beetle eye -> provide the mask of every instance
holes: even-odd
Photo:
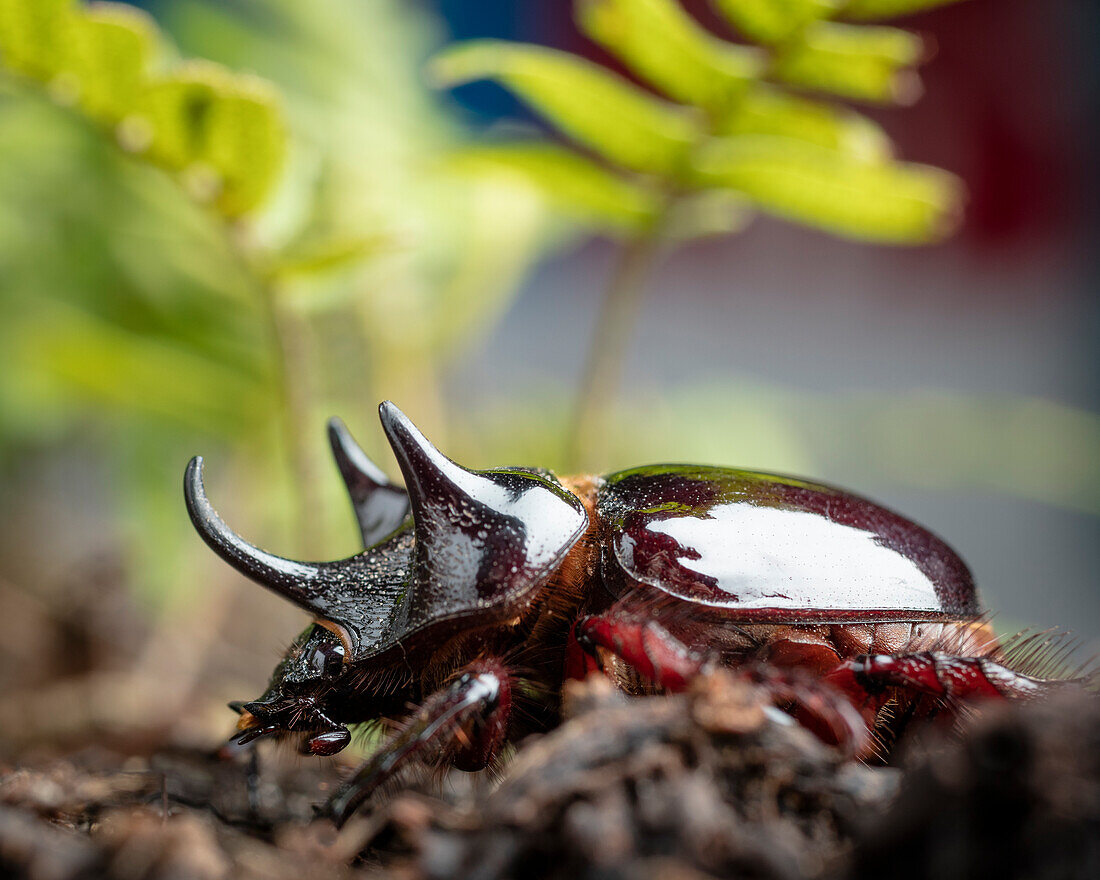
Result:
[[[342,672],[344,663],[345,651],[341,644],[320,644],[312,650],[308,659],[309,666],[326,677],[334,678]]]
[[[342,645],[337,644],[329,647],[325,654],[323,670],[324,674],[329,677],[335,677],[341,673],[344,667],[345,651]]]

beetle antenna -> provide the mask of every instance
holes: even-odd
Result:
[[[366,454],[356,442],[342,420],[334,416],[326,423],[334,457],[347,488],[362,535],[364,547],[368,547],[387,537],[403,523],[410,510],[409,496],[404,489],[391,483],[387,476]]]

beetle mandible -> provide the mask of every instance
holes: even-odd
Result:
[[[601,670],[630,692],[676,691],[716,665],[742,668],[820,737],[835,743],[865,735],[888,700],[925,695],[953,705],[978,698],[1031,697],[1057,684],[1012,669],[988,646],[976,589],[967,566],[942,540],[902,516],[846,491],[800,479],[730,468],[672,465],[641,467],[606,476],[562,478],[536,468],[465,469],[440,453],[396,406],[385,401],[379,413],[406,485],[392,485],[335,418],[328,424],[334,455],[353,502],[365,550],[341,562],[307,563],[284,559],[250,545],[229,529],[206,498],[198,456],[186,468],[185,495],[192,522],[208,545],[237,570],[309,611],[315,620],[292,644],[260,699],[231,705],[239,712],[238,744],[269,735],[301,734],[304,752],[332,756],[351,741],[347,725],[384,718],[404,720],[384,746],[330,798],[323,811],[340,824],[385,780],[411,760],[432,758],[469,771],[487,767],[507,743],[556,722],[564,681]]]

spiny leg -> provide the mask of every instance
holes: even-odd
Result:
[[[846,697],[834,688],[823,684],[818,674],[797,667],[783,668],[761,663],[746,665],[739,670],[744,678],[763,689],[773,704],[784,709],[802,726],[823,742],[840,748],[852,756],[862,756],[871,746],[871,726]]]
[[[597,648],[608,651],[630,666],[645,679],[671,692],[684,691],[693,680],[717,666],[713,659],[696,653],[656,622],[612,615],[580,618],[574,626],[573,639],[579,648],[592,657],[598,658]],[[825,742],[846,747],[857,753],[864,747],[868,738],[868,729],[850,703],[831,688],[821,686],[817,678],[798,669],[775,669],[766,664],[750,664],[739,669],[740,676],[763,691],[772,703],[786,708],[805,727]],[[576,670],[585,669],[575,662],[570,665]]]
[[[447,687],[431,695],[395,736],[334,793],[319,811],[320,815],[329,817],[340,827],[374,791],[407,763],[433,749],[436,755],[449,755],[460,769],[469,770],[482,769],[490,763],[505,739],[511,703],[511,678],[500,663],[483,659],[471,664]]]
[[[930,696],[960,704],[988,699],[1031,699],[1046,696],[1056,689],[1075,682],[1041,679],[1015,671],[1007,666],[985,657],[966,657],[940,652],[929,651],[900,655],[866,655],[842,662],[824,679],[848,695],[855,705],[865,711],[876,712],[897,692]]]
[[[584,653],[598,661],[598,649],[606,650],[633,668],[646,680],[672,692],[682,691],[708,667],[707,660],[691,650],[654,620],[638,620],[612,615],[590,616],[579,619],[574,625],[571,638]],[[573,663],[569,671],[575,674],[577,670],[587,672],[599,667],[598,663],[581,665]]]

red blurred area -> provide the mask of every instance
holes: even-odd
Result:
[[[1085,205],[1080,181],[1085,177],[1083,145],[1089,133],[1083,85],[1096,58],[1074,26],[1083,15],[1078,3],[972,0],[908,19],[903,24],[929,34],[937,52],[922,71],[927,93],[916,105],[900,112],[876,114],[896,138],[906,157],[941,165],[964,177],[970,193],[967,221],[957,242],[962,247],[991,248],[1008,257],[1066,234],[1081,218]]]

